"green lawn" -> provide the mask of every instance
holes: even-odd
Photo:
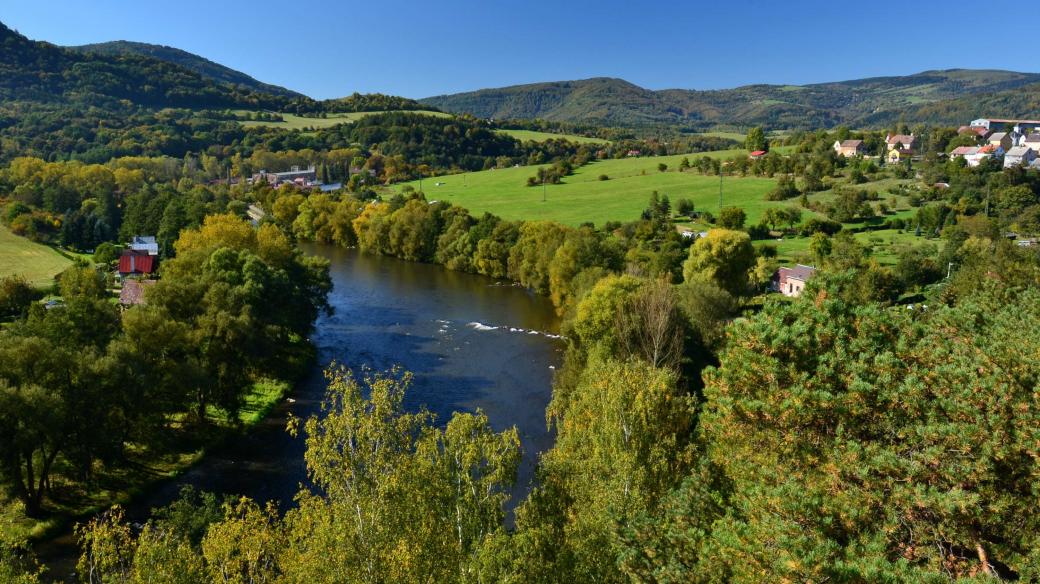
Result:
[[[354,113],[344,113],[328,114],[328,118],[319,118],[305,117],[287,113],[280,113],[284,121],[279,122],[273,121],[244,121],[239,123],[247,127],[262,126],[298,130],[314,128],[319,129],[328,128],[339,124],[352,122],[367,116],[382,113],[395,113],[393,112],[356,112]],[[441,117],[450,117],[450,114],[420,110],[407,112]]]
[[[71,264],[71,260],[65,257],[53,248],[33,242],[10,232],[7,228],[0,226],[0,277],[15,275],[22,275],[31,283],[38,287],[44,287],[49,285],[53,282],[53,278]]]
[[[934,245],[937,251],[941,251],[944,242],[938,239],[915,236],[912,231],[902,231],[887,229],[881,230],[856,232],[854,236],[858,242],[871,249],[871,257],[877,260],[881,265],[893,265],[897,263],[900,251],[906,248],[917,247],[924,245]],[[771,244],[777,247],[779,260],[784,264],[799,263],[812,263],[809,251],[810,237],[789,236],[779,240],[762,240],[754,242],[756,246]]]
[[[590,221],[600,226],[608,221],[629,221],[638,219],[653,190],[669,197],[673,205],[681,198],[691,198],[697,210],[718,214],[719,207],[719,180],[717,176],[706,176],[693,172],[679,173],[677,169],[682,158],[707,155],[718,159],[746,154],[743,150],[730,150],[709,153],[596,161],[578,169],[560,185],[546,185],[543,203],[543,187],[526,187],[527,178],[536,174],[537,167],[515,167],[423,179],[422,186],[428,200],[443,200],[466,208],[478,215],[486,211],[511,220],[554,220],[571,226]],[[740,206],[748,213],[749,223],[757,222],[765,207],[796,203],[765,202],[764,195],[776,185],[774,179],[727,177],[723,181],[723,206]],[[392,186],[397,192],[407,183],[418,190],[420,184],[416,181]],[[669,166],[665,173],[656,169],[661,162]],[[608,175],[608,181],[599,180],[599,175]]]
[[[608,140],[584,136],[569,134],[561,134],[527,130],[501,129],[496,132],[511,136],[521,141],[525,141],[544,142],[553,139],[565,139],[577,143],[604,144],[609,144]]]

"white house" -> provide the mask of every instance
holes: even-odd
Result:
[[[1007,151],[1004,158],[1004,168],[1008,168],[1016,166],[1030,165],[1033,161],[1037,159],[1037,152],[1026,146],[1016,146]]]

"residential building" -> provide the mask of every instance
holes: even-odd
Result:
[[[991,144],[988,144],[977,149],[974,153],[966,155],[964,157],[969,167],[976,167],[985,159],[993,157],[1001,157],[1004,155],[1004,151],[1002,147]]]
[[[862,140],[845,140],[843,141],[835,141],[833,148],[838,155],[844,157],[861,156],[865,155],[866,151]]]
[[[989,145],[998,146],[1002,148],[1006,152],[1014,146],[1014,142],[1012,136],[1006,132],[998,132],[993,134],[988,138],[987,142]]]
[[[129,279],[124,282],[120,293],[119,304],[126,307],[145,304],[144,296],[145,290],[156,283],[156,280],[148,279],[141,280]]]
[[[749,153],[749,158],[755,160],[763,158],[767,153],[766,151],[762,150],[757,150]]]
[[[899,134],[886,136],[887,149],[890,151],[896,149],[901,149],[913,153],[916,143],[916,136],[912,133],[908,135]]]
[[[144,252],[150,255],[158,255],[159,247],[155,236],[134,236],[128,247],[131,251]]]
[[[773,289],[788,297],[798,297],[804,289],[807,282],[815,275],[816,271],[814,267],[799,264],[792,268],[788,267],[781,267],[773,274],[772,285]]]
[[[949,153],[950,159],[954,159],[967,156],[976,154],[979,150],[979,147],[963,146],[956,148]]]
[[[958,135],[969,133],[973,134],[980,139],[987,139],[992,133],[992,131],[985,127],[975,126],[961,126],[958,130]]]
[[[1015,146],[1008,150],[1004,157],[1004,168],[1009,168],[1015,166],[1027,166],[1037,159],[1037,152],[1026,146]]]
[[[897,163],[905,160],[909,160],[912,156],[912,151],[898,148],[889,150],[885,161],[892,163]]]
[[[1040,153],[1040,133],[1032,133],[1026,135],[1023,139],[1021,145],[1026,146],[1039,153]]]
[[[157,270],[158,264],[158,257],[143,251],[125,250],[119,258],[118,272],[121,277],[148,275],[154,274]]]

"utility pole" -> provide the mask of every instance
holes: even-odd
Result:
[[[545,178],[544,173],[542,177],[543,195],[543,203],[546,202],[546,189]]]

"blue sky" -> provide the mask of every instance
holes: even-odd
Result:
[[[623,78],[647,88],[722,88],[754,83],[807,83],[911,73],[938,68],[996,68],[1034,72],[1040,69],[1034,50],[1013,50],[1012,16],[1004,26],[984,16],[1021,14],[1024,4],[1001,1],[928,0],[848,2],[805,0],[677,2],[607,0],[547,1],[456,0],[441,2],[410,0],[355,1],[187,0],[164,2],[152,0],[3,0],[0,21],[34,39],[63,44],[81,44],[121,39],[170,45],[187,50],[261,79],[323,99],[355,92],[378,92],[415,97],[531,82],[607,76]]]

